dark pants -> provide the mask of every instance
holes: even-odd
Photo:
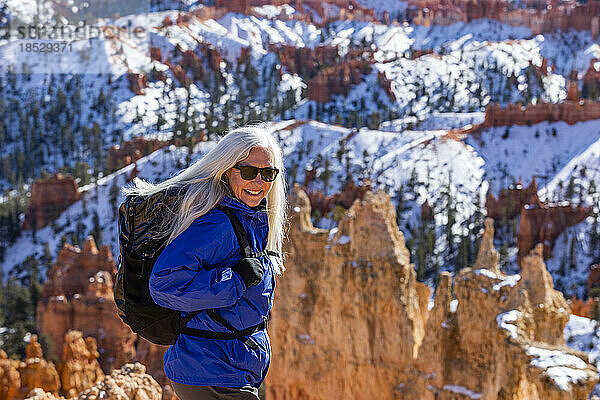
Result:
[[[171,384],[175,392],[180,400],[259,400],[258,389],[251,386],[245,386],[241,388],[234,388],[211,386],[199,386],[182,384],[171,381]]]

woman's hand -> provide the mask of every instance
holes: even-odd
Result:
[[[261,282],[263,278],[264,272],[262,265],[259,259],[255,258],[248,257],[243,259],[235,266],[231,268],[240,275],[247,288],[257,285]]]

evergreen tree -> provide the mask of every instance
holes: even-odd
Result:
[[[569,267],[571,271],[575,270],[576,268],[576,252],[575,248],[576,244],[576,238],[577,237],[573,236],[571,238],[569,252]]]

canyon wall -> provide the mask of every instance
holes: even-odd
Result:
[[[530,8],[519,8],[507,1],[481,0],[410,0],[407,10],[407,16],[413,23],[427,26],[436,25],[448,25],[459,22],[468,22],[480,18],[490,18],[514,26],[528,26],[534,35],[557,30],[567,31],[570,29],[591,31],[593,38],[597,38],[599,33],[600,11],[600,2],[592,0],[585,3],[579,3],[571,2],[563,4],[556,1],[546,2],[529,6]]]
[[[497,198],[490,192],[487,193],[486,204],[487,216],[494,219],[501,219],[506,218],[510,219],[518,216],[525,205],[530,205],[542,207],[543,205],[538,196],[538,188],[534,176],[529,186],[525,189],[520,182],[514,187],[501,190]]]
[[[589,120],[600,119],[600,102],[591,101],[569,102],[554,104],[548,103],[544,103],[533,105],[522,106],[518,104],[510,104],[503,108],[498,105],[491,104],[486,107],[485,119],[483,123],[479,128],[496,127],[515,125],[533,125],[545,121],[552,122],[563,121],[572,124]]]
[[[307,94],[308,99],[323,103],[329,102],[332,95],[342,95],[347,96],[351,85],[355,85],[361,82],[361,75],[370,73],[372,69],[371,62],[368,60],[357,60],[345,61],[319,71],[315,77],[309,81],[308,85]]]
[[[81,330],[85,336],[94,337],[98,344],[101,363],[105,371],[121,366],[135,355],[134,342],[136,337],[118,316],[114,302],[112,278],[115,272],[115,267],[110,248],[104,245],[99,251],[90,236],[84,243],[83,249],[67,244],[59,251],[56,261],[47,273],[48,278],[42,288],[42,296],[37,307],[36,323],[39,332],[47,334],[53,341],[57,349],[63,348],[65,334],[72,329]]]
[[[576,225],[584,220],[590,213],[592,208],[579,206],[573,207],[569,205],[556,205],[554,206],[530,206],[521,208],[518,236],[518,253],[517,257],[519,261],[533,249],[538,243],[543,244],[543,255],[545,259],[550,258],[555,241],[558,237],[566,228]]]
[[[270,331],[273,354],[267,385],[268,397],[274,399],[330,399],[345,398],[382,399],[391,398],[395,386],[401,383],[425,333],[425,319],[429,290],[427,286],[417,281],[402,234],[395,225],[395,213],[390,201],[380,194],[367,193],[363,202],[357,201],[349,211],[352,216],[342,220],[336,233],[329,238],[330,232],[314,228],[310,221],[310,201],[304,192],[297,187],[289,196],[292,211],[289,238],[285,250],[288,254],[286,263],[287,271],[278,281],[276,299]]]
[[[269,44],[269,51],[276,53],[279,57],[281,64],[286,67],[289,73],[293,74],[297,73],[306,79],[310,79],[321,69],[326,68],[338,62],[339,58],[338,50],[337,46],[325,45],[315,46],[314,48],[306,47],[297,47],[289,45],[281,45]]]
[[[475,267],[463,270],[453,278],[447,273],[442,273],[433,304],[429,304],[430,288],[416,281],[414,269],[410,263],[403,236],[395,224],[395,213],[389,196],[382,192],[366,194],[363,200],[356,200],[340,222],[337,230],[329,231],[314,228],[310,220],[310,203],[307,195],[296,186],[290,196],[291,229],[285,246],[287,271],[279,278],[270,332],[273,354],[267,385],[268,397],[275,399],[330,399],[334,398],[448,400],[476,398],[493,400],[585,399],[598,378],[585,353],[577,352],[565,346],[562,332],[569,316],[569,308],[561,293],[552,288],[552,279],[543,262],[543,250],[540,244],[523,259],[521,275],[505,276],[498,268],[498,254],[493,246],[493,221],[489,218]]]

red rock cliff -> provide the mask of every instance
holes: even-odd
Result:
[[[58,349],[62,348],[64,335],[73,328],[82,331],[84,335],[94,337],[98,343],[102,367],[107,371],[132,359],[135,353],[134,346],[135,336],[120,319],[117,314],[113,298],[112,281],[115,271],[114,262],[109,247],[104,245],[99,252],[91,236],[85,241],[83,249],[66,244],[59,253],[56,261],[48,272],[48,278],[42,289],[42,298],[38,304],[36,323],[39,331],[48,334]]]
[[[531,205],[541,207],[543,206],[537,194],[538,190],[534,175],[531,183],[527,188],[523,189],[521,182],[515,187],[501,190],[497,200],[492,193],[488,193],[486,204],[487,216],[494,219],[509,218],[513,218],[519,215],[524,205]]]
[[[62,211],[63,211],[80,198],[78,186],[73,177],[63,175],[59,173],[45,179],[39,180],[34,183],[32,188],[30,204],[26,214],[23,229],[39,229],[44,227],[59,216]]]
[[[337,46],[331,46],[327,45],[317,46],[313,48],[305,47],[298,47],[286,45],[278,45],[270,44],[269,51],[277,53],[280,59],[282,65],[284,65],[291,74],[296,73],[308,79],[312,78],[320,69],[324,69],[337,63],[339,59],[338,49]]]
[[[534,206],[530,207],[525,207],[521,209],[518,237],[518,259],[519,261],[533,249],[536,244],[543,243],[543,254],[545,259],[550,258],[556,238],[567,228],[575,225],[583,221],[590,213],[592,207],[550,206]]]
[[[482,127],[494,127],[514,125],[530,125],[539,123],[545,121],[553,122],[560,121],[564,121],[570,124],[596,119],[600,119],[600,102],[586,101],[581,103],[577,102],[568,102],[557,104],[544,103],[535,105],[521,106],[517,104],[509,104],[503,109],[497,105],[491,104],[486,107],[486,114]]]
[[[350,86],[360,83],[361,79],[361,75],[370,73],[372,68],[369,60],[354,60],[343,62],[337,65],[322,70],[312,79],[308,83],[307,95],[309,100],[314,100],[322,103],[326,103],[330,101],[332,95],[342,95],[346,96],[349,92]]]
[[[411,0],[407,9],[407,15],[414,23],[427,26],[434,25],[447,25],[459,22],[468,22],[478,18],[490,18],[514,26],[528,26],[534,35],[559,29],[565,32],[569,29],[582,30],[590,30],[594,38],[598,37],[599,32],[600,4],[596,1],[589,1],[585,3],[570,2],[562,4],[557,1],[545,2],[530,4],[525,9],[515,6],[510,1],[478,0]]]
[[[144,95],[145,93],[144,89],[148,87],[147,81],[148,81],[146,73],[139,73],[127,72],[127,76],[129,83],[129,87],[132,92],[137,95]]]

